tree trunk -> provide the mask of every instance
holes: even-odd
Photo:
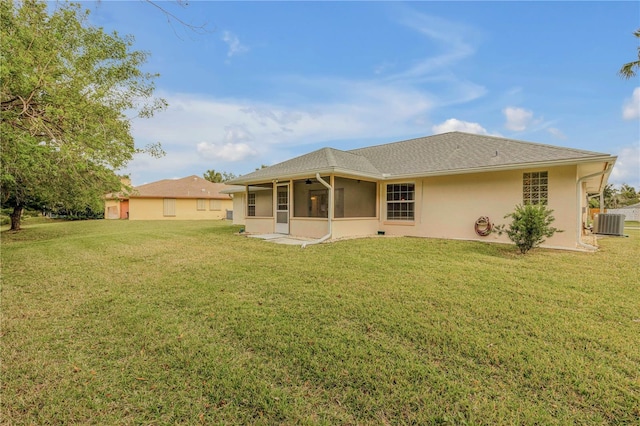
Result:
[[[21,217],[23,210],[23,206],[19,205],[15,205],[13,211],[10,216],[11,220],[11,226],[10,230],[13,231],[17,231],[21,229]]]

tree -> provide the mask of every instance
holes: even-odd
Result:
[[[510,240],[514,242],[522,254],[526,254],[530,250],[538,246],[544,242],[546,237],[551,237],[557,232],[563,232],[551,226],[555,219],[552,215],[553,211],[548,209],[543,205],[536,205],[528,204],[526,205],[517,205],[512,213],[505,215],[505,218],[512,218],[511,224],[507,227],[504,225],[498,225],[493,229],[500,235],[504,232],[506,232]]]
[[[235,174],[228,172],[218,172],[214,170],[208,170],[203,174],[203,178],[211,182],[217,183],[221,183],[226,182],[237,177]]]
[[[618,190],[613,184],[607,184],[603,191],[604,207],[608,209],[613,209],[630,205],[640,202],[640,193],[633,187],[625,183],[623,183]],[[595,197],[590,200],[590,207],[595,208],[600,207],[599,197]]]
[[[623,65],[619,71],[619,75],[625,79],[629,79],[636,76],[636,70],[640,69],[640,44],[637,48],[638,59],[630,62]],[[640,39],[640,28],[634,32],[634,36]]]
[[[635,189],[631,186],[625,183],[621,185],[619,192],[621,200],[622,205],[625,206],[634,204],[638,202],[639,198],[638,194]]]
[[[130,132],[130,119],[125,113],[136,112],[138,117],[150,117],[157,111],[166,107],[166,101],[153,97],[155,75],[139,70],[148,57],[148,53],[132,50],[133,37],[121,37],[115,32],[111,34],[87,25],[89,11],[82,11],[78,4],[63,4],[49,15],[45,1],[36,0],[14,1],[0,1],[0,51],[2,55],[0,66],[0,115],[1,148],[0,193],[3,206],[12,208],[11,230],[19,230],[22,211],[26,207],[52,207],[81,211],[101,201],[104,193],[120,190],[120,181],[115,172],[123,167],[140,151],[156,156],[164,154],[158,144],[141,149],[136,148]]]

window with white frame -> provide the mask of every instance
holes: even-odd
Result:
[[[411,183],[401,183],[397,184],[387,184],[387,220],[413,221],[415,217],[415,184]]]
[[[523,204],[542,205],[548,205],[548,171],[543,171],[541,172],[533,172],[523,173]]]
[[[255,216],[256,214],[256,194],[254,193],[248,193],[247,200],[247,215],[250,216]]]

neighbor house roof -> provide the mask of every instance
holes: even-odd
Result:
[[[283,178],[297,178],[316,173],[341,173],[384,180],[418,176],[439,175],[531,167],[539,165],[559,165],[598,161],[615,161],[615,157],[608,154],[527,142],[505,138],[457,132],[451,132],[437,135],[346,151],[329,148],[324,148],[248,174],[231,181],[231,183],[248,184]]]
[[[118,198],[188,198],[211,199],[230,199],[230,196],[222,191],[233,188],[233,186],[222,183],[214,183],[195,175],[179,179],[166,179],[134,187],[129,194],[118,194]],[[106,198],[117,198],[113,194],[109,194]],[[236,188],[244,190],[244,187],[234,187]]]

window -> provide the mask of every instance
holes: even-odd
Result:
[[[222,204],[221,200],[215,200],[211,199],[209,205],[209,210],[217,211],[221,210],[222,206]]]
[[[254,193],[248,193],[247,201],[247,205],[248,209],[247,214],[249,216],[256,216],[256,194]]]
[[[542,205],[547,205],[548,201],[548,174],[547,170],[542,172],[532,172],[523,174],[523,204]]]
[[[197,209],[198,211],[202,211],[206,209],[206,200],[204,199],[197,199]]]
[[[176,216],[176,199],[169,199],[165,198],[163,201],[163,212],[164,216]]]
[[[413,221],[415,213],[415,184],[403,183],[401,184],[387,184],[387,220],[400,220]]]
[[[282,186],[277,188],[277,210],[283,211],[288,210],[288,187]]]

